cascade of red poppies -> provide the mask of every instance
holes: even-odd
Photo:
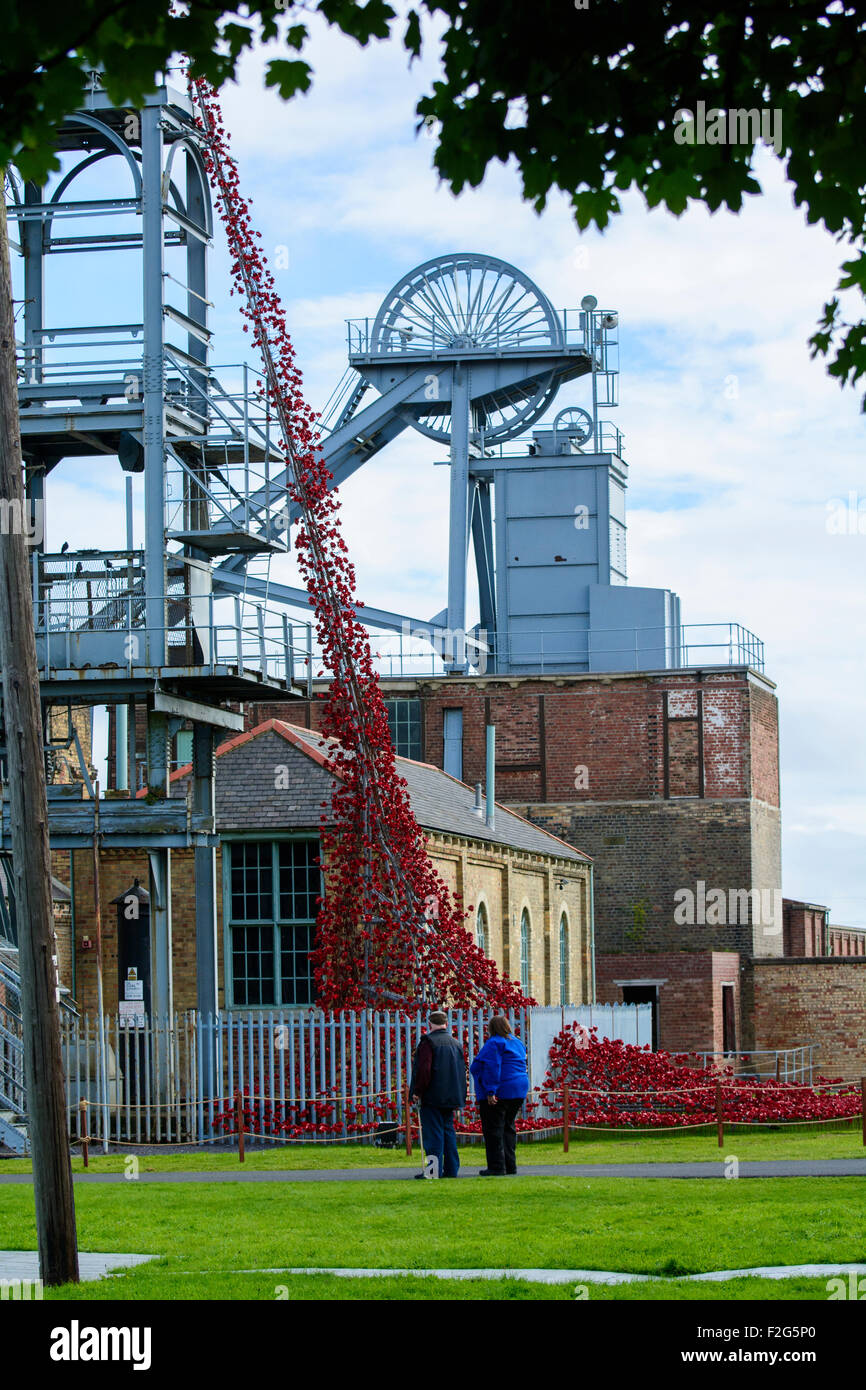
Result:
[[[447,1001],[456,1006],[518,1007],[529,1002],[517,985],[503,978],[465,929],[466,911],[433,868],[410,804],[405,780],[398,776],[385,708],[366,630],[358,620],[355,575],[340,528],[338,500],[320,450],[316,416],[303,397],[301,376],[279,297],[243,195],[214,88],[200,79],[189,84],[197,106],[206,166],[232,257],[231,276],[243,302],[241,312],[264,364],[260,392],[278,419],[286,462],[288,497],[299,507],[298,561],[314,613],[323,662],[332,674],[320,725],[335,780],[330,812],[323,815],[322,844],[328,895],[320,904],[314,960],[320,1005],[326,1008],[348,1008],[382,1004],[403,1006]]]

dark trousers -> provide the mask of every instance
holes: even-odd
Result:
[[[516,1174],[516,1133],[515,1120],[523,1104],[523,1099],[499,1099],[496,1104],[491,1104],[485,1099],[479,1101],[478,1106],[486,1152],[487,1172],[498,1174]]]
[[[434,1175],[448,1178],[457,1177],[460,1167],[454,1128],[454,1110],[421,1104],[420,1109],[420,1119],[424,1151],[427,1158],[435,1157],[437,1164]]]

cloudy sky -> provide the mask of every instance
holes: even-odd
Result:
[[[767,196],[753,199],[739,216],[694,209],[678,220],[629,196],[622,215],[604,235],[577,232],[563,200],[554,200],[541,217],[522,204],[517,173],[497,165],[480,189],[454,199],[432,169],[433,140],[415,131],[414,107],[436,68],[436,52],[412,67],[396,43],[362,50],[337,34],[316,30],[308,53],[316,72],[312,93],[287,105],[263,89],[261,52],[250,55],[222,104],[254,216],[275,270],[312,404],[320,409],[346,367],[345,318],[373,315],[392,284],[410,267],[443,252],[473,250],[501,257],[529,273],[557,307],[576,307],[587,292],[620,312],[621,407],[610,415],[624,432],[629,469],[629,581],[677,591],[686,623],[739,622],[762,638],[780,702],[784,894],[830,905],[836,922],[866,925],[866,740],[864,732],[866,518],[860,534],[835,534],[827,524],[852,493],[866,512],[863,421],[856,391],[842,391],[809,356],[807,340],[832,289],[843,249],[796,210],[773,151],[762,151],[756,168]],[[445,605],[447,470],[433,466],[442,448],[408,432],[345,484],[343,519],[364,600],[427,618]],[[228,289],[227,258],[218,240],[211,283],[218,339],[215,361],[239,361],[246,345]],[[80,469],[61,478],[64,537],[74,545],[93,535],[94,497]],[[122,483],[113,477],[98,514],[116,518]],[[586,404],[587,387],[576,382],[562,392],[556,405]],[[60,545],[49,512],[49,544]],[[291,562],[283,561],[278,576],[291,578]]]

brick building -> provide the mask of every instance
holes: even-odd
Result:
[[[382,680],[397,751],[432,763],[471,784],[485,779],[485,726],[496,725],[496,790],[498,799],[529,820],[592,856],[594,864],[594,909],[598,998],[610,1002],[652,1002],[658,1045],[673,1048],[739,1048],[743,1033],[741,979],[748,958],[783,955],[777,705],[772,682],[745,665],[612,674],[593,673]],[[286,713],[282,707],[258,705],[247,710],[250,724]],[[317,726],[318,700],[291,711],[296,721]]]
[[[841,957],[866,955],[866,928],[849,927],[830,923],[830,910],[827,906],[783,899],[784,956],[793,958],[831,956]]]
[[[743,975],[745,1034],[744,1043],[747,1048],[770,1049],[816,1044],[816,1065],[821,1075],[857,1081],[866,1074],[866,955],[848,959],[831,956],[808,958],[753,959]]]
[[[639,672],[386,679],[382,681],[397,752],[433,764],[469,784],[486,781],[486,726],[496,725],[496,791],[499,802],[593,858],[596,997],[603,1002],[652,1003],[656,1045],[673,1050],[727,1051],[819,1043],[818,1065],[825,1072],[853,1059],[846,1041],[852,1027],[862,1035],[866,1018],[857,957],[866,958],[866,930],[830,925],[827,907],[782,898],[777,710],[773,683],[746,665]],[[248,727],[285,715],[313,730],[318,725],[320,698],[298,705],[250,705],[246,711]],[[852,956],[854,969],[826,972],[827,958]]]
[[[788,957],[811,957],[831,954],[830,945],[829,910],[826,906],[783,899],[783,956]]]
[[[828,937],[829,941],[827,954],[834,956],[866,956],[866,928],[848,927],[834,924],[830,924],[828,928]]]
[[[217,902],[220,1008],[304,1007],[315,1001],[309,958],[321,880],[318,865],[321,807],[329,802],[332,781],[317,734],[271,719],[221,745],[216,757],[217,881],[223,885]],[[428,853],[443,879],[471,909],[466,927],[507,976],[518,979],[540,1003],[589,1002],[592,997],[591,863],[587,855],[499,805],[492,826],[476,813],[473,790],[435,767],[400,758],[397,769],[407,782],[413,811],[428,840]],[[173,1007],[178,1010],[196,1007],[195,897],[193,851],[171,851],[171,912]],[[100,856],[105,1005],[112,1012],[118,1005],[117,908],[107,906],[139,880],[148,883],[146,852],[106,849]],[[81,1010],[92,1013],[96,1002],[92,859],[88,852],[73,852],[77,998]],[[186,795],[189,769],[180,768],[171,778],[172,797]]]

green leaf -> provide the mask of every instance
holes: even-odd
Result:
[[[309,91],[312,83],[312,69],[306,61],[299,59],[272,59],[266,68],[265,83],[267,87],[276,87],[281,97],[288,100],[297,93]]]

